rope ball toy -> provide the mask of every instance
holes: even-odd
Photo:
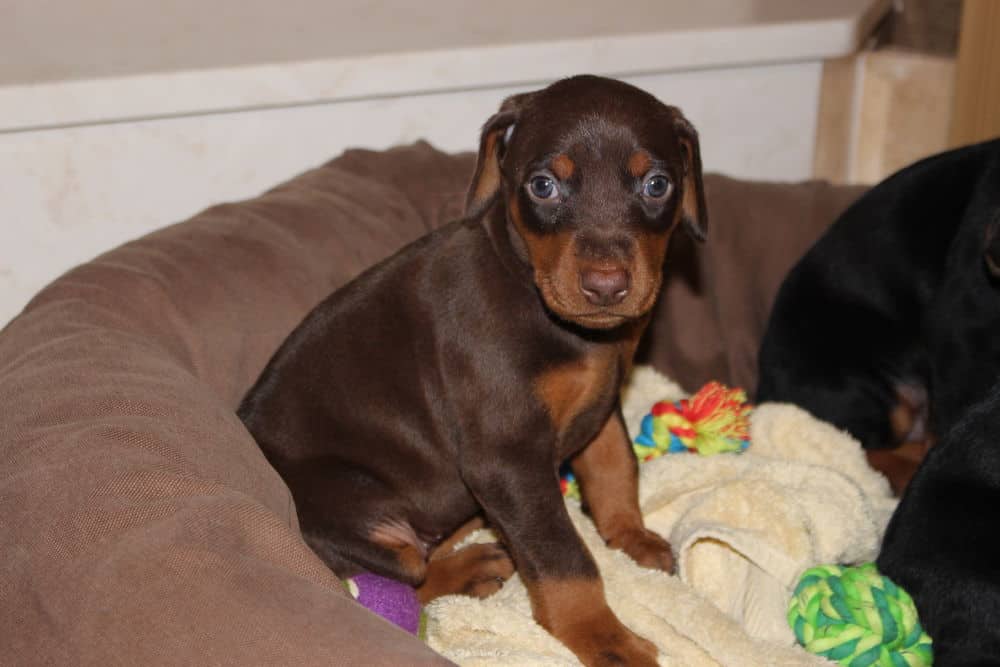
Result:
[[[740,453],[749,447],[749,415],[752,408],[743,389],[730,388],[720,382],[710,382],[689,398],[676,401],[662,401],[655,403],[641,421],[640,432],[633,442],[633,451],[641,463],[669,453],[695,453],[706,456],[722,453]],[[567,463],[560,470],[560,483],[564,496],[580,500],[579,486]]]
[[[845,667],[928,667],[933,664],[932,640],[922,629],[912,598],[889,579],[878,572],[874,562],[855,567],[825,565],[812,568],[802,574],[789,606],[787,618],[798,642],[808,651],[836,662]]]

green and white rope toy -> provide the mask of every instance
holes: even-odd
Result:
[[[929,667],[933,662],[932,640],[922,629],[911,597],[888,578],[880,575],[873,562],[855,567],[830,565],[811,568],[802,574],[788,609],[788,621],[798,641],[809,651],[834,661],[845,667]]]

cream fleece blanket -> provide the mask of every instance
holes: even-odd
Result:
[[[854,564],[873,559],[894,504],[886,478],[869,467],[857,441],[791,405],[767,404],[756,407],[751,419],[751,447],[744,453],[704,457],[693,454],[668,454],[640,465],[640,503],[648,526],[670,540],[678,560],[677,576],[641,568],[622,553],[607,548],[575,501],[566,501],[572,518],[600,568],[610,606],[625,624],[659,646],[660,664],[687,667],[718,665],[741,667],[831,664],[798,648],[784,615],[799,573],[818,563]],[[496,594],[484,600],[458,596],[440,598],[427,607],[427,640],[431,647],[461,665],[579,665],[573,654],[533,621],[525,587],[516,575]],[[681,399],[685,392],[651,369],[639,367],[623,394],[623,409],[630,433],[637,433],[640,420],[656,401]],[[480,531],[469,540],[486,541],[495,539],[488,531]]]

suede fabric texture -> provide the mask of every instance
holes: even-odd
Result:
[[[461,213],[473,156],[446,155],[422,143],[382,152],[351,151],[252,200],[213,207],[189,220],[117,248],[63,275],[41,292],[0,334],[0,627],[0,660],[12,664],[339,664],[400,665],[449,664],[417,640],[357,605],[301,539],[290,494],[234,414],[235,407],[281,341],[319,299],[383,257]],[[696,249],[683,271],[668,263],[670,279],[647,340],[645,359],[689,389],[712,377],[752,388],[756,350],[779,279],[859,191],[817,184],[763,185],[709,177],[710,242]]]

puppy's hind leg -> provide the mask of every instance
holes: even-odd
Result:
[[[424,582],[417,589],[418,598],[424,604],[438,597],[453,594],[459,594],[477,597],[487,597],[501,588],[504,582],[512,576],[515,569],[509,554],[503,546],[497,543],[471,544],[456,551],[454,547],[475,531],[486,526],[482,516],[477,516],[461,526],[450,536],[437,546],[431,554]]]
[[[423,582],[427,569],[428,549],[418,538],[410,525],[406,521],[388,520],[379,523],[366,532],[330,533],[319,530],[303,529],[303,536],[306,542],[321,559],[340,577],[348,577],[366,571],[417,586]]]
[[[439,597],[452,594],[468,595],[474,597],[486,597],[498,591],[506,580],[512,576],[515,570],[513,562],[507,550],[497,542],[471,544],[452,553],[430,561],[427,568],[425,580],[417,589],[418,597],[423,604]]]

